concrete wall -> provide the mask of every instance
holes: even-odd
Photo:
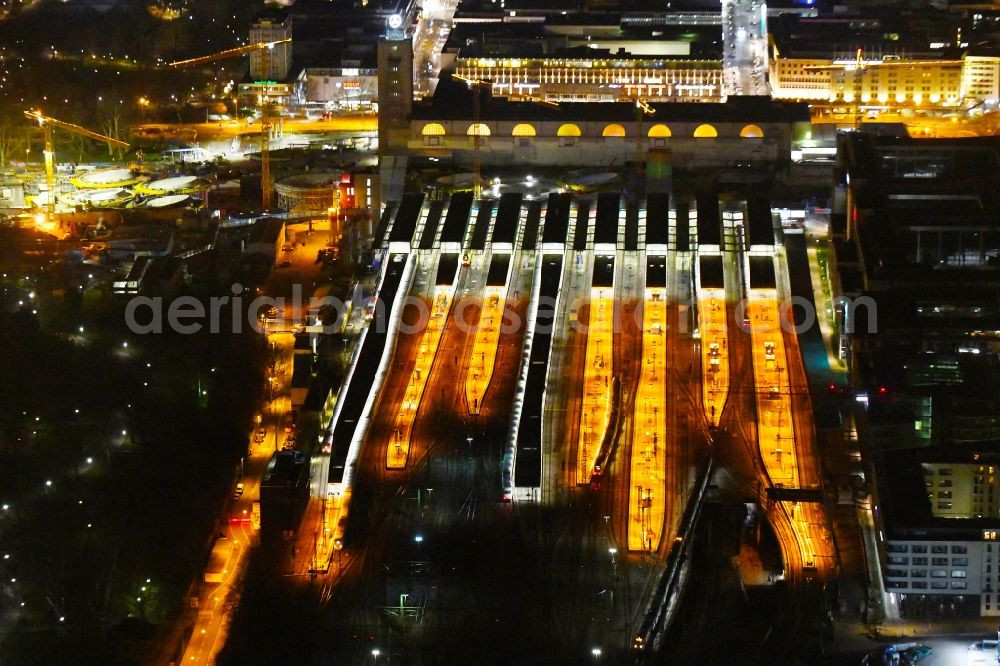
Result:
[[[625,129],[625,137],[603,135],[611,124],[603,121],[574,122],[536,121],[530,124],[536,136],[512,136],[515,127],[523,124],[512,121],[482,121],[490,135],[479,137],[480,160],[483,165],[514,165],[520,163],[547,165],[567,164],[593,166],[612,166],[635,160],[638,150],[644,154],[651,148],[670,149],[674,165],[685,167],[728,165],[751,160],[777,162],[788,162],[791,148],[791,125],[786,123],[756,123],[764,135],[760,138],[744,138],[739,135],[749,124],[744,122],[712,124],[718,135],[714,138],[694,138],[694,132],[703,124],[695,122],[669,122],[615,123]],[[474,140],[468,133],[471,123],[463,121],[411,121],[408,145],[409,153],[452,158],[459,163],[472,163],[474,159]],[[664,124],[672,135],[667,138],[649,138],[651,127]],[[567,133],[567,125],[578,127],[581,137],[557,136]],[[445,131],[443,135],[426,135],[441,128]],[[636,135],[642,135],[641,146],[637,146]]]

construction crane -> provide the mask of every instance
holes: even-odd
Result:
[[[482,192],[480,146],[481,125],[480,120],[481,111],[480,88],[492,90],[492,81],[488,80],[471,78],[452,73],[452,79],[466,83],[473,92],[473,146],[474,150],[473,163],[474,176],[473,183],[473,191],[474,199],[479,199]]]
[[[645,116],[655,116],[656,110],[649,104],[647,99],[635,96],[634,101],[636,109],[636,128],[637,133],[636,142],[636,164],[641,175],[642,169],[642,123]]]
[[[44,139],[44,157],[46,181],[48,192],[47,208],[50,219],[55,212],[55,165],[53,141],[53,128],[58,128],[62,130],[99,141],[106,142],[110,149],[114,146],[127,150],[131,146],[127,143],[87,129],[78,125],[62,121],[43,115],[41,110],[23,111],[26,118],[37,123],[42,128]]]
[[[166,65],[171,68],[180,68],[189,67],[211,62],[238,57],[259,52],[264,60],[262,69],[265,77],[270,73],[270,52],[277,45],[291,43],[291,37],[268,42],[259,42],[206,55],[189,59],[172,62]],[[270,184],[269,161],[269,142],[272,125],[271,119],[274,111],[274,106],[267,98],[267,91],[265,86],[258,98],[257,108],[260,114],[261,132],[261,171],[262,209],[266,211],[271,208],[272,200],[272,194]]]
[[[861,89],[861,76],[870,64],[878,64],[864,62],[862,48],[858,48],[854,62],[842,62],[831,65],[808,65],[802,68],[806,71],[824,71],[853,72],[853,93],[852,106],[855,129],[860,130],[863,120],[863,113],[860,105]]]
[[[507,96],[508,100],[522,102],[529,102],[553,109],[559,109],[560,107],[559,103],[529,94],[518,93],[514,93]]]
[[[480,106],[481,102],[479,89],[485,88],[492,91],[493,82],[486,79],[476,79],[452,73],[451,77],[455,80],[466,83],[473,92],[473,115],[474,179],[473,188],[474,198],[478,199],[482,192],[480,147],[481,125],[480,121],[481,111]],[[528,102],[554,109],[560,109],[559,103],[528,94],[520,93],[513,93],[506,96],[510,101]]]
[[[183,68],[226,59],[238,57],[260,51],[265,58],[269,58],[268,53],[274,46],[292,42],[291,37],[268,42],[258,42],[197,57],[168,63],[167,67],[174,68]],[[266,75],[269,71],[269,62],[265,62],[264,71]]]

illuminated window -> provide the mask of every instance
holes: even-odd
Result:
[[[512,131],[512,136],[517,137],[532,137],[536,136],[536,131],[532,124],[520,123],[515,126]]]
[[[702,124],[696,128],[693,134],[693,137],[698,138],[714,138],[718,136],[717,130],[711,124]]]
[[[672,135],[671,131],[668,126],[661,124],[656,124],[649,128],[648,135],[649,138],[670,138]]]
[[[625,130],[623,126],[619,124],[609,124],[603,129],[602,136],[605,137],[625,137]]]
[[[758,125],[751,124],[744,127],[740,132],[740,137],[745,138],[764,138],[764,132]]]
[[[428,123],[423,127],[421,132],[423,136],[444,136],[446,133],[445,129],[440,123]]]
[[[557,137],[580,137],[582,134],[580,128],[574,124],[562,124],[557,131]]]
[[[487,125],[480,123],[474,123],[469,126],[467,130],[467,136],[490,136],[490,131]]]

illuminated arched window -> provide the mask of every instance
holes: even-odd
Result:
[[[711,124],[702,124],[696,128],[693,134],[694,138],[714,138],[718,136],[717,130]]]
[[[557,137],[580,137],[582,134],[580,128],[574,124],[562,124],[557,131]]]
[[[763,138],[764,134],[763,129],[754,124],[749,124],[740,130],[740,137],[745,138]]]
[[[671,131],[668,126],[661,124],[656,124],[649,128],[648,135],[649,138],[670,138],[672,135]]]
[[[515,125],[512,131],[512,136],[517,137],[532,137],[536,136],[536,131],[533,125],[526,123],[522,123]]]
[[[619,124],[609,124],[603,129],[602,136],[605,137],[625,137],[626,134],[623,126]]]
[[[428,123],[423,127],[421,132],[422,136],[444,136],[446,133],[445,129],[440,123]]]
[[[481,137],[490,136],[490,130],[488,126],[482,123],[473,123],[467,128],[467,136],[479,136]]]

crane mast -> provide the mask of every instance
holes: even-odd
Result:
[[[181,68],[238,57],[260,51],[263,59],[263,68],[266,77],[270,72],[270,52],[277,45],[291,43],[291,37],[268,42],[259,42],[194,58],[172,62],[166,65],[171,68]],[[258,108],[261,120],[261,182],[262,194],[261,203],[263,211],[271,208],[272,196],[270,181],[269,146],[270,132],[273,126],[270,114],[271,106],[266,94],[266,88],[263,88],[258,100]]]
[[[481,161],[480,150],[482,129],[481,124],[481,108],[480,89],[484,88],[492,90],[493,83],[489,80],[470,78],[455,73],[451,74],[453,79],[466,83],[473,92],[473,124],[474,130],[472,135],[474,152],[473,161],[474,175],[473,190],[475,199],[480,198],[483,189],[481,175]],[[534,103],[552,109],[560,109],[559,104],[530,94],[516,93],[508,96],[509,100]]]
[[[40,110],[33,110],[24,112],[24,116],[29,120],[36,122],[43,132],[44,140],[44,158],[46,181],[48,192],[47,210],[50,217],[55,213],[55,161],[53,141],[53,127],[95,140],[105,142],[109,145],[109,150],[113,145],[126,150],[131,146],[127,143],[87,129],[75,124],[62,121],[43,115]]]

